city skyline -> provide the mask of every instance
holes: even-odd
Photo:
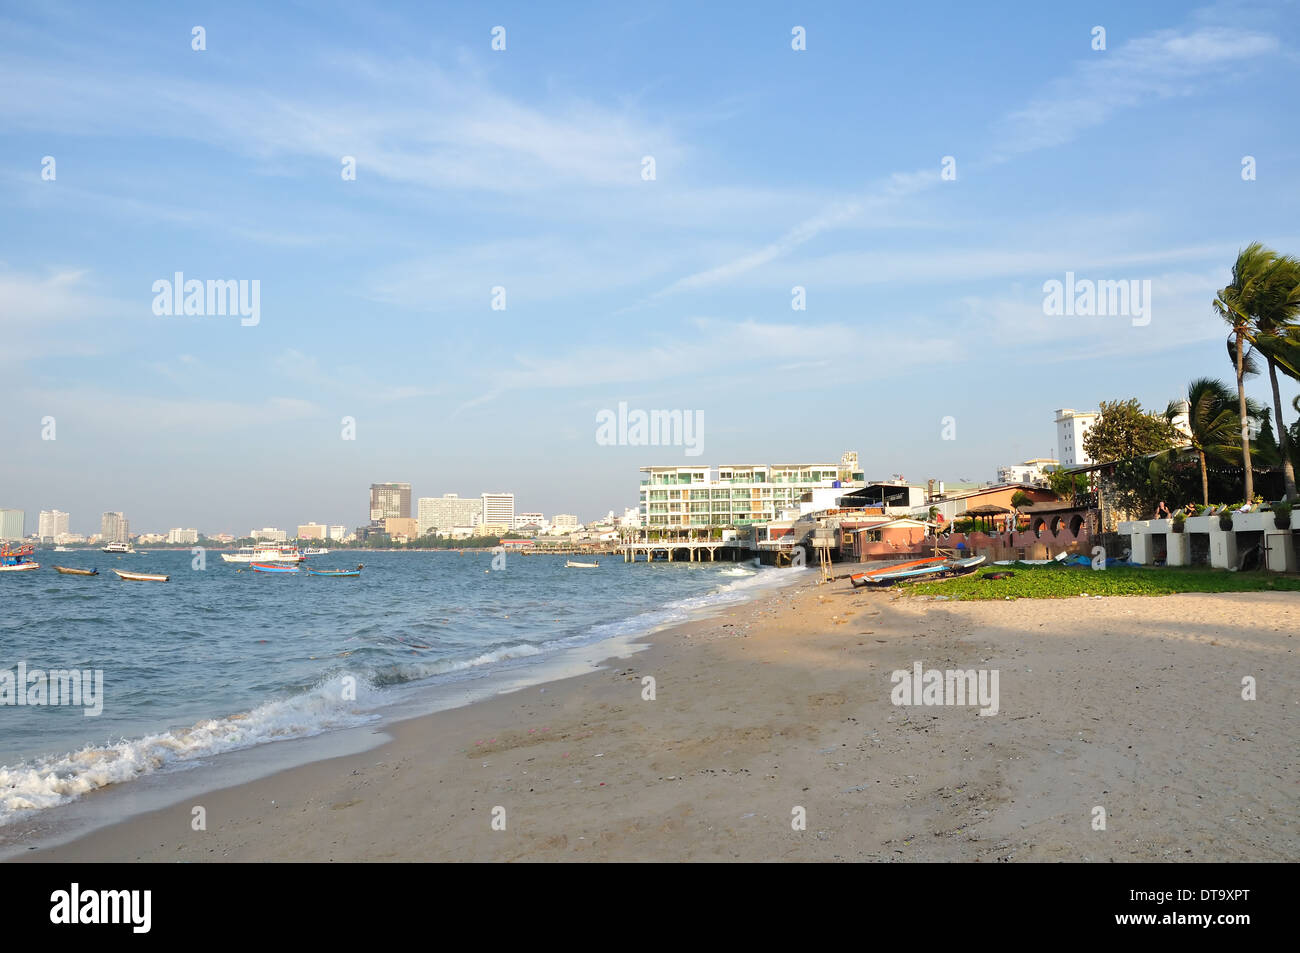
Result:
[[[140,526],[247,526],[321,518],[359,524],[353,489],[387,473],[438,491],[528,484],[528,509],[579,513],[622,511],[637,467],[711,460],[814,459],[843,446],[859,447],[867,472],[956,479],[1053,452],[1044,411],[1133,397],[1158,410],[1202,373],[1230,380],[1223,323],[1210,308],[1239,248],[1256,239],[1283,250],[1298,245],[1300,134],[1250,90],[1294,88],[1299,26],[1288,3],[1178,5],[1099,2],[1083,18],[1065,9],[1027,10],[994,24],[985,10],[952,5],[935,22],[906,8],[752,11],[670,4],[653,11],[547,10],[511,3],[489,12],[398,4],[381,14],[335,6],[312,17],[242,2],[203,12],[204,49],[191,46],[192,22],[107,9],[8,9],[0,35],[0,210],[0,373],[13,382],[0,423],[0,506],[88,514],[120,509]],[[603,440],[599,422],[620,407],[695,424],[691,442],[658,447],[625,431]],[[1049,290],[1107,287],[1133,314],[1052,304]],[[1250,378],[1249,394],[1268,403],[1268,380]],[[188,314],[186,280],[206,288]],[[256,320],[229,312],[256,301]],[[279,461],[284,479],[257,477]],[[796,19],[807,46],[791,47]],[[498,23],[510,41],[492,49]]]

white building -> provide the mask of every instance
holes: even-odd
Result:
[[[862,472],[853,470],[857,455],[849,453],[839,463],[651,467],[639,468],[648,477],[641,480],[641,511],[646,527],[694,527],[740,525],[774,520],[783,511],[798,507],[805,493],[818,488],[835,489],[843,493],[865,486]]]
[[[1016,465],[1004,466],[997,468],[997,484],[1018,483],[1032,483],[1037,484],[1046,482],[1048,473],[1059,468],[1059,461],[1051,458],[1035,458]]]
[[[49,511],[40,511],[38,521],[38,535],[41,540],[53,540],[59,536],[69,534],[69,513],[57,510]]]
[[[417,518],[418,532],[422,536],[432,531],[442,535],[450,535],[453,528],[471,526],[481,521],[483,503],[481,499],[460,498],[457,493],[448,493],[438,498],[419,498],[417,502]]]
[[[191,545],[197,543],[199,534],[197,530],[193,528],[172,528],[167,535],[167,542],[170,544],[180,544]]]
[[[345,526],[341,525],[333,525],[328,527],[328,538],[331,540],[344,540],[347,535],[347,530]]]
[[[561,531],[568,532],[577,529],[580,525],[576,514],[557,514],[553,517],[552,524],[557,532]]]
[[[4,508],[0,510],[0,540],[9,541],[18,541],[23,539],[25,526],[25,510]]]
[[[513,528],[515,524],[515,498],[513,493],[481,493],[482,513],[481,521],[483,525],[501,526],[507,529]]]
[[[122,512],[104,512],[101,518],[101,541],[105,543],[126,543],[130,540],[129,523]]]
[[[1099,417],[1098,412],[1077,412],[1072,409],[1064,408],[1056,411],[1058,458],[1062,467],[1086,466],[1095,462],[1083,451],[1083,438]]]
[[[261,529],[254,529],[250,531],[249,535],[252,539],[281,543],[287,541],[287,532],[276,528],[265,527]]]
[[[544,531],[549,528],[549,524],[546,520],[543,513],[520,513],[516,515],[514,524],[515,528],[519,528],[527,526],[534,526],[540,531]]]

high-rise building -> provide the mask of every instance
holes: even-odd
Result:
[[[50,511],[40,511],[38,521],[38,535],[42,541],[53,540],[58,536],[65,535],[69,532],[69,513],[57,510]]]
[[[6,509],[0,509],[0,540],[11,541],[22,540],[24,536],[25,522],[25,511],[17,509]]]
[[[249,536],[255,540],[281,543],[287,540],[287,532],[277,528],[265,527],[261,529],[254,529],[250,531]]]
[[[130,541],[129,522],[122,512],[104,512],[101,518],[101,543],[126,543]]]
[[[390,518],[409,518],[411,514],[411,485],[407,483],[381,483],[371,485],[369,514],[372,521],[380,521]]]
[[[410,518],[391,517],[384,520],[384,532],[391,537],[395,538],[399,537],[409,539],[418,535],[418,520]]]
[[[419,535],[424,535],[432,531],[447,536],[453,528],[472,526],[482,521],[483,503],[482,499],[461,498],[455,493],[448,493],[439,498],[419,498],[417,515]]]
[[[346,527],[342,525],[331,525],[328,529],[328,538],[332,540],[342,540],[346,537],[347,533]]]
[[[482,516],[482,525],[492,527],[504,527],[507,531],[515,526],[515,499],[513,493],[482,493],[481,497],[483,509]]]
[[[302,524],[297,527],[297,533],[296,538],[305,540],[309,539],[314,540],[326,539],[328,532],[328,527],[324,524],[309,523],[311,524]]]
[[[1058,457],[1062,467],[1086,466],[1096,462],[1083,451],[1083,439],[1100,415],[1095,412],[1077,412],[1072,409],[1057,409],[1055,420],[1058,432]]]
[[[518,528],[526,526],[535,526],[540,529],[546,529],[548,525],[543,514],[539,512],[533,513],[520,513],[516,515],[515,520],[514,527]]]
[[[775,520],[786,509],[797,508],[803,495],[813,489],[835,487],[837,483],[847,490],[865,485],[862,472],[851,470],[851,460],[840,463],[800,464],[640,467],[641,472],[648,475],[640,487],[641,510],[647,527],[691,527],[744,525]]]
[[[168,532],[166,540],[169,544],[175,544],[192,545],[197,543],[199,534],[197,530],[193,528],[173,528]]]
[[[576,529],[579,524],[578,517],[574,514],[555,514],[551,523],[555,529]]]

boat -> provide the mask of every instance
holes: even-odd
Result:
[[[359,564],[355,569],[331,569],[325,570],[313,569],[309,567],[304,567],[304,571],[307,575],[322,576],[353,577],[359,576],[364,564]]]
[[[85,576],[93,576],[98,575],[98,569],[81,569],[65,567],[57,565],[53,567],[57,572],[61,574]]]
[[[253,572],[270,573],[299,573],[299,568],[298,564],[270,563],[252,562],[249,566]]]
[[[102,553],[115,554],[134,554],[136,550],[128,543],[110,543],[101,549]]]
[[[328,555],[330,551],[325,548],[307,548],[302,551],[301,555],[305,558],[324,555]]]
[[[121,580],[132,581],[163,582],[169,581],[169,575],[132,572],[114,569],[112,570]]]
[[[566,568],[599,568],[599,562],[593,562],[591,563],[566,560]]]
[[[228,563],[298,563],[305,560],[305,556],[294,546],[268,545],[259,545],[240,548],[236,553],[222,553],[221,558]]]
[[[53,552],[71,552],[72,550],[65,546],[59,545],[54,548]]]
[[[11,548],[8,543],[2,543],[0,547],[0,571],[9,572],[32,571],[40,568],[40,564],[31,560],[35,548],[29,544],[20,544],[15,548]]]
[[[873,575],[861,574],[849,578],[854,588],[873,586],[887,587],[899,582],[907,582],[957,577],[971,573],[987,559],[984,555],[957,560],[943,558],[917,561],[874,571]]]
[[[921,568],[927,566],[936,566],[948,561],[948,557],[934,556],[898,563],[894,563],[851,575],[850,581],[854,588],[860,588],[871,583],[883,575],[896,573],[904,570]]]
[[[1002,560],[994,561],[993,565],[1003,565],[1007,566],[1022,565],[1034,565],[1039,566],[1065,562],[1069,555],[1068,552],[1064,550],[1051,559],[1039,560]]]

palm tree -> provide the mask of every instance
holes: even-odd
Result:
[[[1198,378],[1189,383],[1186,398],[1170,402],[1165,413],[1166,419],[1171,423],[1185,412],[1189,434],[1185,435],[1191,449],[1196,452],[1199,459],[1204,504],[1209,505],[1207,458],[1230,464],[1241,448],[1241,433],[1231,388],[1218,379]],[[1247,414],[1257,416],[1260,412],[1259,406],[1248,398],[1246,402]]]
[[[1282,256],[1275,259],[1268,271],[1263,292],[1260,296],[1249,332],[1249,338],[1267,362],[1282,460],[1286,497],[1291,501],[1298,497],[1287,432],[1283,417],[1277,372],[1279,367],[1290,376],[1300,378],[1300,306],[1300,260],[1290,256]]]
[[[1238,395],[1238,410],[1241,432],[1241,449],[1244,473],[1244,498],[1248,501],[1253,498],[1253,478],[1249,445],[1247,400],[1244,385],[1246,346],[1250,333],[1252,320],[1265,294],[1270,269],[1276,258],[1276,253],[1256,241],[1240,251],[1233,267],[1231,283],[1219,291],[1213,303],[1214,310],[1229,324],[1235,349],[1236,380]]]

